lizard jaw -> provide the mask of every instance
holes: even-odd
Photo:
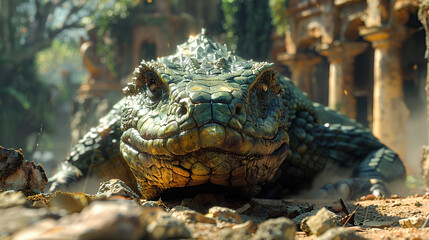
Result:
[[[270,155],[254,155],[244,156],[217,150],[219,149],[203,149],[192,152],[182,156],[170,156],[154,155],[139,151],[129,143],[121,142],[121,148],[124,157],[130,168],[140,185],[142,195],[147,198],[154,198],[159,196],[164,190],[179,187],[188,187],[197,186],[209,183],[211,184],[236,188],[254,188],[254,186],[260,186],[272,179],[275,173],[283,161],[286,157],[288,150],[288,144],[284,143]]]

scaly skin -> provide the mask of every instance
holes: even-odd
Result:
[[[405,170],[397,155],[383,145],[366,129],[354,121],[324,107],[313,103],[285,77],[277,74],[273,63],[248,61],[234,55],[225,48],[201,34],[178,46],[177,54],[150,61],[144,61],[135,69],[133,80],[124,90],[125,96],[104,119],[72,149],[70,156],[61,166],[59,171],[53,179],[53,189],[66,185],[89,172],[106,178],[119,177],[136,189],[136,181],[143,198],[156,198],[166,189],[196,186],[220,185],[235,189],[247,195],[254,195],[261,191],[267,197],[309,186],[316,175],[324,170],[328,163],[354,170],[352,177],[335,184],[328,184],[319,191],[318,197],[337,193],[348,198],[371,192],[378,194],[388,193],[383,183],[403,177]]]

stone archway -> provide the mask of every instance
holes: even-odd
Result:
[[[165,49],[167,45],[164,34],[161,33],[161,29],[157,26],[139,26],[133,29],[133,39],[132,41],[133,45],[132,50],[133,58],[133,65],[136,66],[140,63],[141,59],[142,47],[145,43],[153,44],[156,48],[156,56],[165,56]]]

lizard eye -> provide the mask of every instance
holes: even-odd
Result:
[[[157,90],[157,86],[158,87],[156,82],[155,79],[151,78],[148,83],[148,84],[150,91],[154,92]]]
[[[142,88],[146,95],[153,100],[156,100],[161,94],[160,95],[161,84],[159,79],[158,78],[157,74],[152,71],[148,71],[144,73],[144,81],[146,86]]]
[[[153,93],[154,93],[158,90],[160,86],[157,80],[157,77],[155,73],[151,71],[147,71],[145,74],[146,82],[147,82],[148,90],[149,90]]]

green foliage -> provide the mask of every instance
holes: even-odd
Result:
[[[422,177],[416,177],[412,175],[407,175],[406,177],[405,184],[408,189],[412,191],[409,192],[415,192],[421,190],[424,186],[424,181],[420,178]]]
[[[0,103],[0,145],[8,147],[23,147],[28,136],[38,132],[42,123],[46,126],[45,131],[51,132],[55,125],[54,121],[55,117],[52,110],[55,106],[55,101],[51,100],[54,88],[38,80],[36,76],[36,72],[34,68],[34,63],[30,61],[26,61],[14,69],[11,75],[11,83],[7,86],[0,88]],[[24,149],[27,153],[30,149]]]
[[[58,39],[53,41],[52,46],[49,48],[41,51],[37,53],[36,58],[36,65],[38,74],[40,77],[41,81],[58,86],[60,86],[62,78],[60,71],[67,70],[72,72],[71,77],[72,82],[80,84],[83,80],[86,74],[86,70],[84,69],[81,56],[79,52],[79,44],[77,41],[65,42]]]
[[[271,13],[272,19],[272,23],[274,26],[276,30],[277,34],[281,36],[285,34],[285,29],[287,21],[285,13],[289,2],[289,0],[269,0],[270,11]]]
[[[135,16],[130,16],[133,9],[137,6],[139,1],[134,0],[106,1],[98,8],[102,9],[92,16],[88,16],[82,20],[85,25],[92,23],[96,25],[98,29],[97,35],[99,43],[97,46],[97,52],[102,55],[107,65],[114,75],[116,75],[116,65],[115,47],[131,40],[128,37],[132,35],[123,33],[131,33],[133,22],[135,20]],[[111,39],[112,36],[115,39]]]
[[[36,70],[36,56],[38,52],[50,47],[53,39],[70,29],[82,27],[80,23],[83,16],[99,9],[101,3],[113,2],[112,0],[88,1],[81,1],[67,0],[63,1],[27,0],[0,0],[0,128],[0,145],[12,147],[24,147],[29,137],[39,132],[43,124],[42,132],[51,133],[58,125],[55,114],[62,102],[61,94],[58,88],[58,75],[55,76],[55,66],[75,60],[68,57],[71,52],[61,46],[54,45],[54,50],[57,46],[57,52],[51,53],[42,52],[40,56],[44,56],[50,60],[43,65],[37,65],[45,72],[41,74],[42,82]]]
[[[131,30],[130,22],[125,21],[123,20],[128,19],[132,9],[136,6],[136,1],[130,0],[122,0],[108,3],[107,2],[107,6],[102,6],[105,8],[92,16],[84,19],[84,24],[93,23],[98,27],[100,36],[108,32],[113,36],[117,36],[120,38],[126,37],[127,34],[120,34]]]
[[[222,0],[222,8],[225,18],[223,27],[227,34],[229,45],[236,49],[236,53],[241,56],[258,60],[263,60],[268,59],[270,47],[271,25],[271,19],[268,1],[252,0]]]
[[[18,91],[14,88],[10,86],[5,86],[7,87],[0,88],[0,93],[3,94],[9,95],[15,98],[15,99],[20,105],[23,109],[28,110],[30,107],[30,103],[26,98],[26,97],[23,93]]]

